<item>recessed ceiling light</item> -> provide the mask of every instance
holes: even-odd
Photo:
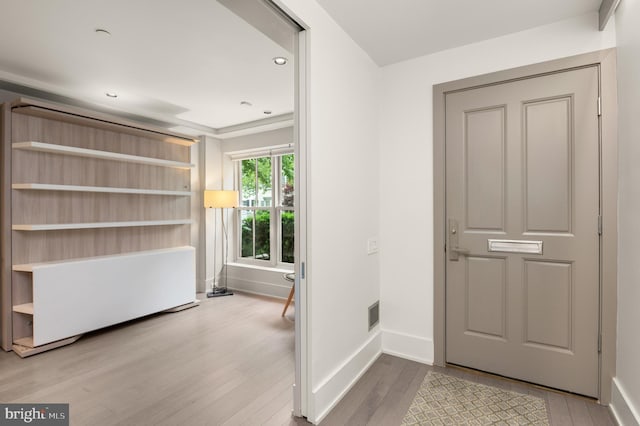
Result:
[[[287,58],[283,57],[275,57],[274,56],[273,61],[276,65],[284,65],[288,62]]]
[[[268,110],[266,110],[262,112],[266,115],[268,115],[272,114],[272,111]]]
[[[96,28],[98,29],[95,29],[95,33],[99,35],[108,36],[112,35],[111,34],[108,30],[100,28]]]
[[[118,96],[118,94],[113,92],[107,92],[104,94],[108,97],[113,98],[117,98]]]
[[[242,101],[241,100],[240,105],[244,106],[248,106],[248,107],[252,106],[252,103],[248,101]]]

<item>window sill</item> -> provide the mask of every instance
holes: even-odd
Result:
[[[257,270],[267,271],[271,272],[280,273],[290,273],[294,272],[293,269],[289,269],[277,267],[267,266],[262,266],[250,264],[230,262],[226,264],[229,266]]]

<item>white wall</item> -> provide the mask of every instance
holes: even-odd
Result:
[[[640,311],[638,307],[640,300],[640,264],[637,259],[640,254],[640,181],[640,129],[637,124],[640,110],[640,4],[633,0],[622,0],[614,18],[617,30],[619,123],[619,200],[618,291],[618,301],[617,360],[612,399],[612,406],[622,425],[639,425],[640,418],[640,335],[637,330],[640,323]]]
[[[308,97],[309,127],[308,145],[310,158],[308,200],[309,205],[308,244],[309,257],[307,284],[312,307],[309,311],[310,367],[311,396],[309,402],[309,419],[316,422],[379,353],[380,345],[377,329],[369,333],[367,325],[367,308],[379,297],[379,278],[378,255],[368,256],[366,252],[366,238],[377,234],[379,227],[379,160],[377,128],[377,66],[314,0],[278,0],[277,2],[310,28],[307,47],[309,87]]]
[[[598,18],[596,13],[474,44],[433,54],[386,67],[381,70],[379,125],[381,173],[381,322],[383,333],[383,351],[428,363],[433,363],[433,250],[432,85],[440,83],[615,46],[615,30],[612,22],[604,32],[598,32]]]

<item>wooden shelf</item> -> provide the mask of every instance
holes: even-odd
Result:
[[[33,272],[33,266],[36,264],[20,264],[16,265],[13,265],[12,268],[13,271],[22,272]]]
[[[12,230],[17,231],[40,231],[63,230],[86,229],[112,228],[131,227],[154,226],[160,226],[183,225],[192,223],[191,219],[181,219],[179,220],[166,220],[144,221],[132,221],[110,222],[78,223],[44,224],[21,224],[12,226]]]
[[[13,312],[16,312],[24,314],[32,315],[34,314],[34,310],[33,303],[24,303],[26,304],[14,305],[13,308]]]
[[[94,256],[82,258],[64,259],[55,261],[41,262],[26,264],[17,264],[12,266],[12,271],[25,272],[33,272],[34,268],[73,262],[80,262],[89,260],[112,259],[135,256],[135,255],[142,256],[153,254],[158,254],[189,250],[193,249],[189,246],[183,246],[181,247],[175,247],[160,249],[139,251],[99,256]]]
[[[162,159],[124,154],[113,152],[97,150],[75,147],[31,141],[25,142],[17,142],[12,144],[13,149],[17,149],[75,156],[135,163],[157,166],[184,169],[189,169],[195,167],[194,164]]]
[[[195,296],[195,248],[190,246],[84,258],[76,260],[64,260],[31,265],[33,274],[31,280],[33,303],[36,309],[25,306],[12,306],[14,311],[33,312],[33,316],[12,315],[21,321],[13,321],[15,339],[33,336],[34,345],[38,347],[90,331],[106,327],[140,317],[174,308],[183,309],[193,304]],[[126,310],[117,308],[126,305]],[[28,323],[33,317],[33,324]]]
[[[191,196],[191,191],[164,190],[146,189],[130,188],[108,187],[82,186],[76,185],[41,184],[39,183],[23,183],[21,184],[13,184],[11,189],[20,190],[33,190],[56,191],[82,192],[101,193],[128,194],[157,195],[182,196]]]
[[[33,342],[33,338],[34,337],[30,336],[29,337],[25,337],[20,339],[15,340],[13,343],[16,345],[25,346],[23,347],[33,348],[34,346]]]

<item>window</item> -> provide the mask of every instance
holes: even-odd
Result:
[[[240,205],[238,209],[238,261],[274,266],[294,263],[294,231],[295,227],[294,198],[294,154],[285,154],[238,160],[236,167],[240,192]]]

